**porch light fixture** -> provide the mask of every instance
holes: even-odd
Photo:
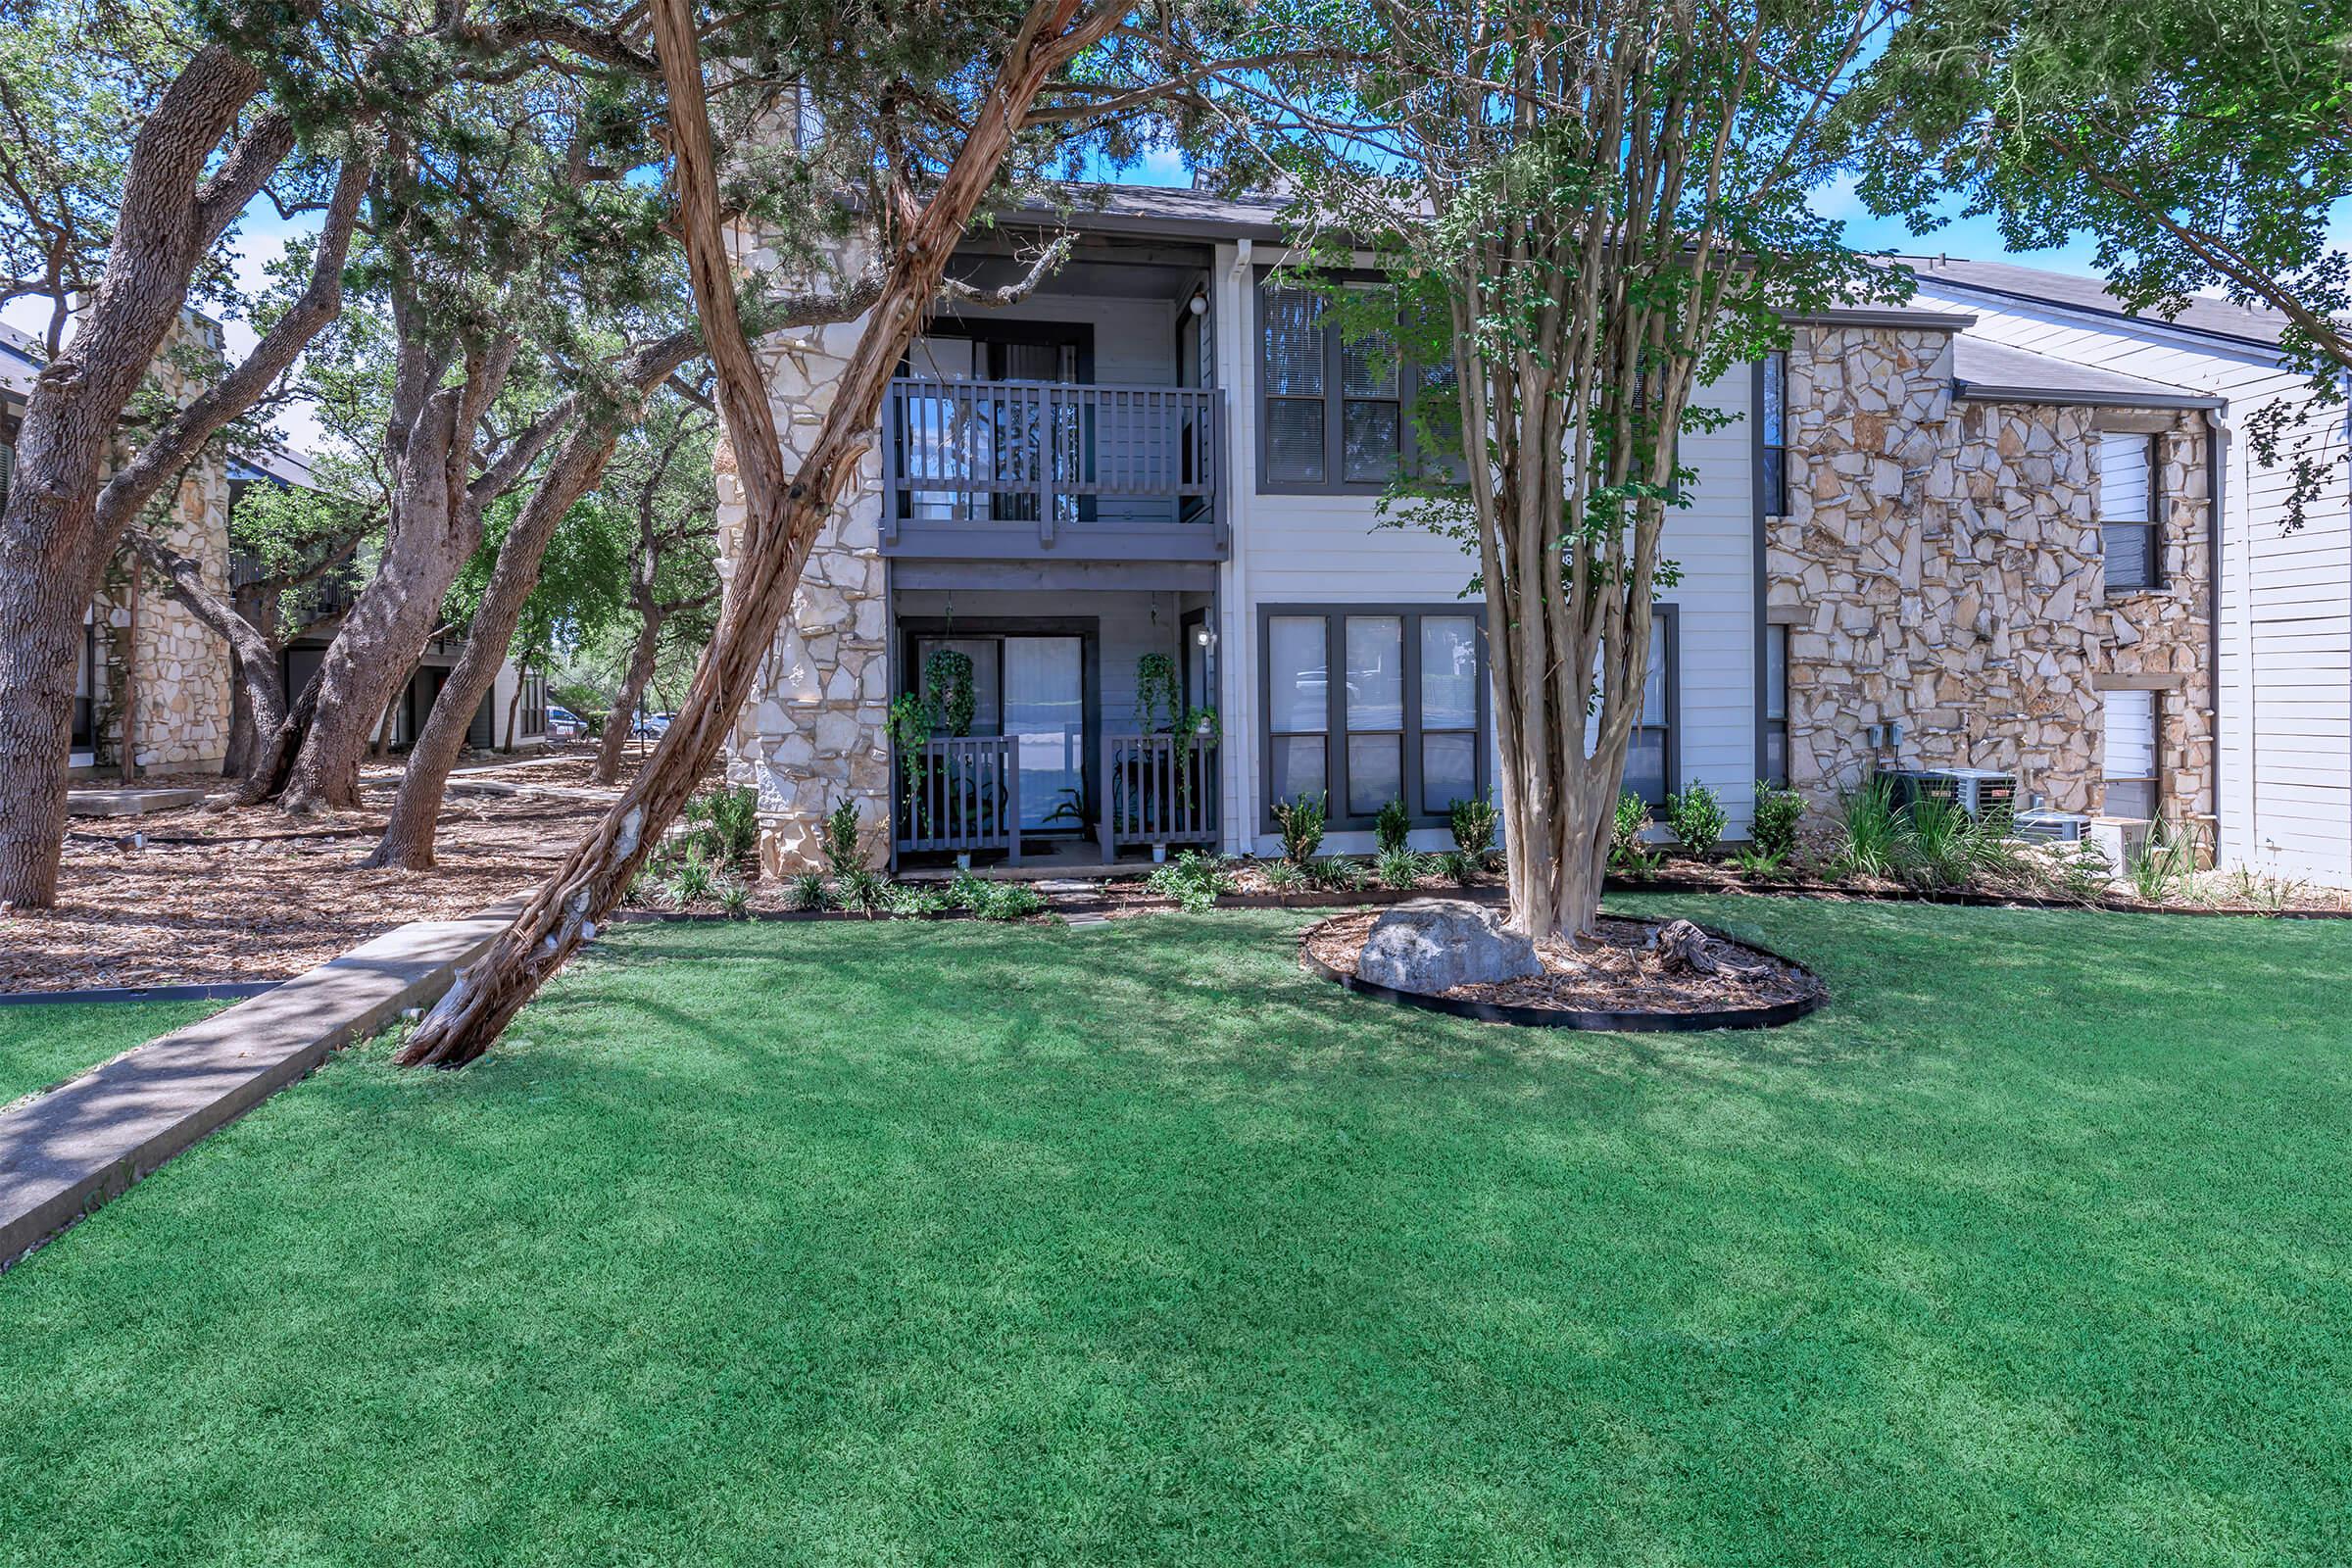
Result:
[[[1196,627],[1194,634],[1195,643],[1204,649],[1213,649],[1216,642],[1216,633],[1204,623]]]
[[[1207,298],[1203,291],[1197,291],[1189,300],[1187,308],[1190,314],[1197,317],[1204,315],[1207,309]]]

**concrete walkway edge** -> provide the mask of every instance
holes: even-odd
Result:
[[[406,1009],[436,1002],[463,966],[481,954],[522,906],[518,898],[462,919],[416,922],[393,930],[258,997],[124,1053],[46,1094],[0,1114],[0,1269],[6,1268],[214,1131],[313,1071],[336,1049],[371,1036]]]

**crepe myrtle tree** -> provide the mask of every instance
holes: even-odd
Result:
[[[1429,368],[1415,415],[1426,443],[1464,450],[1461,466],[1431,465],[1390,493],[1391,519],[1448,532],[1475,555],[1489,639],[1511,922],[1536,939],[1592,932],[1629,741],[1640,720],[1655,592],[1673,573],[1660,549],[1664,520],[1690,475],[1678,469],[1677,437],[1726,418],[1693,396],[1717,376],[1788,340],[1782,318],[1870,290],[1873,271],[1805,202],[1830,166],[1824,123],[1857,57],[1889,21],[1886,6],[1854,0],[1790,5],[1774,0],[1451,0],[1405,8],[1371,0],[1340,17],[1320,3],[1297,14],[1298,38],[1338,24],[1362,43],[1374,66],[1329,84],[1276,73],[1264,97],[1233,109],[1232,141],[1288,175],[1299,237],[1369,251],[1396,283],[1396,316],[1341,323],[1361,338],[1398,332],[1405,362]]]
[[[2341,0],[1919,0],[1840,107],[1862,199],[1924,233],[1941,225],[1950,210],[1996,220],[2008,248],[2029,251],[2090,237],[2109,288],[2129,310],[2168,318],[2200,293],[2277,312],[2284,318],[2279,350],[2311,382],[2310,400],[2275,400],[2247,417],[2243,427],[2259,461],[2290,469],[2289,530],[2344,459],[2339,433],[2345,376],[2352,373],[2352,268],[2334,220],[2352,189],[2352,3]]]

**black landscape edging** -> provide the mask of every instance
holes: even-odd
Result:
[[[1319,890],[1297,893],[1259,893],[1219,895],[1214,906],[1219,908],[1304,908],[1359,906],[1369,905],[1391,905],[1425,899],[1457,899],[1483,903],[1501,903],[1507,892],[1500,886],[1479,886],[1470,887],[1398,889],[1378,887],[1356,890]]]
[[[1778,954],[1705,926],[1699,926],[1709,937],[1770,957],[1814,981],[1819,989],[1813,996],[1767,1006],[1680,1013],[1545,1008],[1493,1004],[1398,990],[1362,979],[1325,963],[1306,949],[1306,933],[1301,933],[1299,955],[1302,966],[1351,992],[1384,1002],[1485,1022],[1543,1028],[1562,1028],[1597,1032],[1651,1033],[1771,1028],[1792,1023],[1819,1009],[1828,999],[1827,989],[1808,967]]]
[[[285,983],[282,979],[270,981],[166,985],[150,987],[97,988],[74,990],[11,992],[0,995],[0,1006],[26,1004],[90,1004],[198,1000],[241,1000],[263,995]]]
[[[1830,901],[1938,904],[1958,906],[2236,918],[2331,920],[2352,918],[2352,909],[2269,909],[2189,906],[2178,906],[2099,900],[2090,902],[2019,893],[2006,894],[1958,889],[1866,889],[1832,883],[1722,883],[1704,879],[1666,877],[1635,879],[1612,874],[1604,880],[1604,892],[1796,898]]]

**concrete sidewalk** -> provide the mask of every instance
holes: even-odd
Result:
[[[0,1268],[4,1268],[201,1139],[316,1068],[334,1049],[370,1036],[407,1008],[429,1004],[445,992],[458,970],[484,951],[522,906],[518,898],[461,920],[412,922],[270,991],[139,1047],[0,1116]]]

